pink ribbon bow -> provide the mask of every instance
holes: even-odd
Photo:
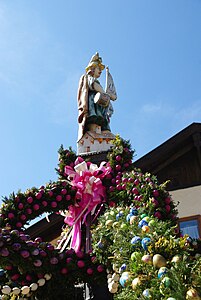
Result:
[[[93,215],[95,212],[97,205],[105,201],[106,194],[105,192],[105,188],[102,184],[102,180],[105,176],[111,172],[111,167],[107,166],[105,162],[102,162],[99,167],[95,164],[91,163],[87,163],[80,157],[75,161],[75,165],[74,170],[72,167],[68,166],[65,167],[65,172],[68,177],[66,178],[70,181],[71,185],[75,187],[77,191],[76,194],[76,198],[78,201],[75,205],[70,207],[64,221],[66,223],[70,226],[72,226],[72,231],[66,240],[67,244],[71,237],[71,246],[76,252],[80,250],[81,242],[81,224],[84,223],[86,224],[86,219],[87,215],[91,213]]]

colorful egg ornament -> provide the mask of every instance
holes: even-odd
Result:
[[[161,255],[159,254],[155,254],[153,257],[153,263],[154,267],[158,268],[165,267],[167,263],[165,258]]]
[[[152,263],[153,257],[150,255],[145,255],[142,257],[142,261],[145,263],[152,264],[153,262]]]
[[[131,244],[135,245],[136,244],[140,242],[141,240],[142,239],[138,236],[134,236],[131,241]]]
[[[123,272],[121,276],[119,281],[122,287],[127,287],[125,286],[129,283],[130,279],[130,273],[128,272]]]
[[[161,283],[164,284],[165,287],[170,287],[171,283],[171,281],[169,277],[165,276],[162,280]],[[159,269],[159,271],[160,271],[160,270]]]
[[[142,247],[146,252],[148,248],[149,243],[150,245],[151,239],[147,237],[146,237],[144,238],[143,238],[141,242]]]
[[[158,277],[159,279],[163,277],[166,273],[167,275],[168,269],[165,267],[161,267],[158,272]]]
[[[142,284],[141,283],[141,281],[139,277],[137,277],[133,279],[132,284],[132,289],[135,289],[137,286],[138,285]]]
[[[186,299],[189,300],[201,300],[201,298],[198,293],[196,289],[192,288],[188,290],[186,294]]]
[[[151,296],[149,290],[150,289],[145,289],[142,294],[145,298],[151,298]]]

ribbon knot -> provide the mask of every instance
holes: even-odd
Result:
[[[77,207],[76,205],[70,207],[68,213],[66,214],[64,222],[70,226],[72,226],[70,234],[64,237],[65,241],[61,251],[63,251],[71,238],[71,243],[70,247],[74,249],[76,252],[80,250],[81,242],[81,226],[84,222],[86,225],[86,218],[88,214],[94,214],[96,209],[97,205],[105,201],[106,194],[105,192],[105,188],[102,183],[102,179],[111,172],[111,167],[107,166],[105,162],[102,162],[99,167],[95,164],[91,163],[86,163],[83,159],[79,157],[75,162],[74,170],[72,167],[68,166],[65,167],[65,173],[70,184],[76,188],[76,199],[79,200]],[[57,248],[60,248],[64,241],[62,239],[60,243]]]

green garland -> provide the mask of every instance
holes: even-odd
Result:
[[[87,254],[80,252],[76,254],[71,249],[61,252],[50,244],[42,241],[39,237],[33,242],[23,229],[29,222],[45,212],[49,213],[68,210],[69,205],[80,205],[76,198],[76,190],[69,184],[65,171],[65,166],[74,167],[77,157],[71,148],[65,150],[62,145],[59,150],[59,162],[57,170],[59,177],[57,182],[51,182],[44,186],[29,189],[23,193],[21,191],[4,198],[0,218],[1,233],[0,238],[0,285],[3,299],[19,299],[24,298],[52,300],[57,299],[73,299],[75,294],[75,285],[84,282],[91,284],[98,282],[106,283],[105,269],[108,273],[109,289],[114,294],[116,299],[167,299],[170,295],[176,299],[201,299],[197,298],[189,298],[188,293],[190,289],[196,289],[196,293],[200,293],[200,260],[195,260],[196,249],[192,247],[187,238],[178,238],[176,234],[177,211],[175,205],[165,187],[166,183],[158,184],[157,178],[147,173],[143,174],[139,169],[135,169],[132,160],[134,152],[131,148],[130,143],[117,136],[114,142],[114,146],[108,155],[108,164],[111,168],[111,172],[102,181],[106,189],[106,202],[104,208],[105,213],[97,219],[93,231],[93,253]],[[170,286],[164,281],[157,278],[157,268],[150,263],[146,264],[141,258],[145,255],[149,255],[150,260],[156,254],[161,255],[166,262]],[[177,254],[180,258],[176,264],[172,260]],[[142,246],[141,241],[149,241]],[[125,287],[121,286],[124,280],[126,282]],[[135,236],[139,238],[135,244]],[[125,278],[121,276],[126,272]],[[194,274],[189,274],[192,269]]]

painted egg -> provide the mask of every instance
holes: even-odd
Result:
[[[138,236],[134,236],[131,241],[131,245],[132,243],[133,245],[141,241],[141,238]]]
[[[142,219],[145,220],[147,222],[149,222],[150,218],[147,216]]]
[[[162,279],[162,285],[163,283],[165,287],[170,287],[171,283],[170,278],[166,276]]]
[[[130,279],[130,273],[128,272],[123,272],[121,276],[119,281],[122,287],[124,287],[129,283]]]
[[[155,254],[153,257],[153,263],[154,267],[158,268],[163,267],[165,267],[167,263],[165,258],[161,255],[159,254]]]
[[[30,287],[28,286],[23,286],[21,289],[21,293],[24,295],[28,294],[30,290]]]
[[[124,216],[123,215],[123,212],[119,212],[116,216],[116,220],[118,221],[120,217]]]
[[[180,255],[176,255],[172,258],[171,262],[175,263],[179,263],[177,262],[181,261],[181,256]]]
[[[147,227],[148,224],[149,223],[144,220],[142,220],[138,223],[138,227],[142,227],[141,228],[146,225]]]
[[[152,259],[154,258],[150,255],[145,255],[142,257],[142,261],[149,264],[152,264]]]
[[[114,282],[118,282],[120,278],[119,274],[114,273],[112,276],[112,278]]]
[[[141,242],[141,244],[144,250],[147,251],[148,247],[149,243],[150,245],[151,239],[149,238],[143,238]]]
[[[142,231],[145,232],[149,232],[150,230],[149,226],[148,225],[144,225],[143,227],[142,225]]]
[[[188,290],[186,294],[186,299],[189,300],[200,300],[201,299],[198,294],[197,290],[193,288],[192,288]]]
[[[0,277],[2,277],[5,273],[6,272],[2,269],[0,269]]]
[[[39,279],[37,283],[38,283],[39,286],[43,286],[45,284],[45,280],[46,279],[42,278],[40,279]]]
[[[131,225],[139,218],[136,216],[132,215],[130,219],[130,225]]]
[[[165,275],[166,273],[167,275],[168,269],[165,267],[161,267],[158,272],[158,277],[159,279]]]
[[[113,220],[107,220],[105,224],[108,228],[109,227],[113,225]]]
[[[30,286],[31,291],[36,291],[38,288],[38,284],[36,283],[32,283]]]
[[[52,277],[52,275],[47,273],[44,275],[44,277],[47,281],[51,279]]]
[[[2,290],[1,290],[3,294],[7,294],[6,295],[10,294],[11,290],[11,289],[8,285],[4,285],[6,286],[3,286]]]
[[[138,278],[140,277],[137,277],[133,279],[132,284],[132,289],[135,289],[137,286],[138,285],[142,284],[141,283],[140,279]]]
[[[17,287],[15,287],[12,289],[12,293],[15,295],[21,294],[20,293],[21,291],[22,290]]]
[[[126,264],[122,264],[122,266],[120,268],[120,272],[127,270],[126,269]]]
[[[138,213],[137,209],[133,208],[130,208],[130,214],[134,215],[135,216],[139,215],[138,214]]]
[[[134,251],[131,255],[131,260],[133,261],[139,259],[141,257],[141,253],[140,253],[136,251],[135,253]]]
[[[150,294],[149,289],[145,289],[142,294],[145,298],[150,298],[151,297]]]
[[[126,221],[129,222],[131,217],[134,216],[132,214],[128,214],[126,217]]]

